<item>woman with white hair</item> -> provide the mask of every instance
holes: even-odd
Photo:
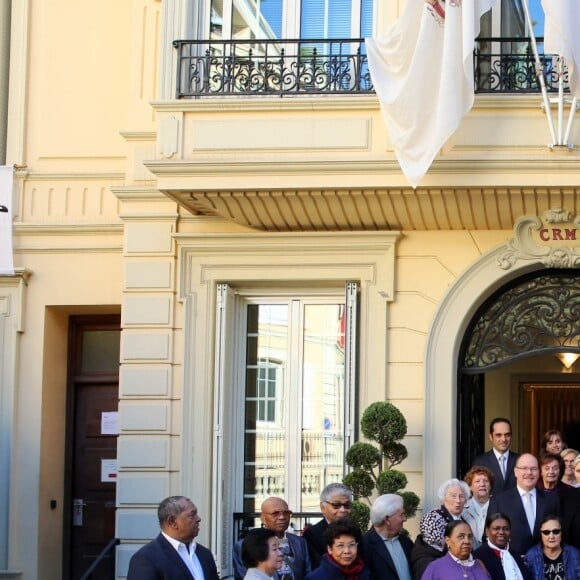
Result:
[[[470,494],[469,486],[463,481],[453,478],[446,481],[439,487],[438,496],[441,506],[426,513],[421,520],[419,527],[420,533],[416,539],[411,556],[411,561],[414,580],[420,580],[429,563],[446,554],[445,529],[448,523],[457,520],[462,520],[461,516],[466,502]]]

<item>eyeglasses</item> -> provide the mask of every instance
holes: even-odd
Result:
[[[559,535],[561,533],[561,529],[559,529],[555,528],[557,529],[545,530],[541,530],[542,535],[547,536],[548,536],[551,534],[555,535]]]
[[[352,507],[352,502],[342,502],[344,503],[338,502],[330,502],[326,501],[328,502],[323,502],[329,505],[336,510],[340,509],[341,507],[345,509],[351,509]]]
[[[287,517],[291,517],[293,513],[291,510],[275,510],[275,511],[265,514],[277,519],[282,516]]]
[[[345,544],[335,544],[334,547],[339,553],[347,551],[354,551],[357,547],[358,544],[355,542],[351,542],[353,543]]]
[[[516,466],[516,469],[527,472],[535,472],[539,471],[539,468],[537,467],[531,467],[525,466],[519,467],[521,466]]]

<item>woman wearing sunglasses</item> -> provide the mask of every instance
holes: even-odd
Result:
[[[563,544],[562,537],[562,524],[559,517],[550,515],[542,520],[540,526],[540,543],[530,549],[527,553],[525,559],[527,565],[534,580],[573,580],[580,579],[580,551],[572,546]]]

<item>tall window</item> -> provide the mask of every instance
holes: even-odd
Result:
[[[220,487],[218,512],[231,504],[230,512],[257,513],[264,498],[273,495],[284,496],[293,510],[318,512],[320,490],[328,483],[341,480],[345,471],[344,453],[355,437],[356,316],[359,284],[349,281],[343,288],[290,290],[266,293],[219,284],[217,290],[215,415],[216,432],[214,454],[215,479]],[[227,481],[227,490],[221,487],[220,481]],[[224,531],[231,524],[224,522]]]
[[[211,0],[210,17],[210,38],[238,40],[242,39],[315,38],[357,38],[371,35],[373,30],[373,20],[374,0]]]
[[[275,423],[280,413],[277,413],[276,405],[277,401],[278,384],[280,380],[280,367],[273,364],[265,363],[259,363],[257,370],[258,374],[257,377],[256,418],[257,422]]]
[[[481,41],[477,47],[477,67],[476,71],[477,87],[478,92],[535,92],[539,90],[533,46],[529,39],[531,32],[530,25],[526,15],[524,0],[502,0],[483,16],[481,24]],[[527,0],[534,34],[537,39],[543,36],[545,19],[541,0]],[[543,63],[546,71],[545,77],[550,78],[551,59],[545,59]],[[538,40],[537,45],[540,55],[544,52],[543,43]],[[490,42],[489,37],[495,39]]]
[[[523,0],[503,0],[498,7],[501,9],[501,35],[505,37],[514,37],[529,36],[529,25],[525,17]],[[528,0],[533,29],[536,36],[542,36],[544,29],[544,15],[541,0]]]
[[[343,473],[345,433],[345,384],[344,297],[340,301],[330,298],[297,298],[273,302],[258,298],[244,300],[241,304],[242,323],[246,325],[245,342],[245,368],[243,389],[244,407],[243,512],[257,512],[263,500],[270,495],[283,495],[296,510],[307,511],[317,509],[319,492],[328,482],[341,480]]]

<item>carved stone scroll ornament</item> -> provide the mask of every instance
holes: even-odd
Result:
[[[507,249],[499,256],[498,261],[500,268],[507,270],[514,266],[519,260],[538,262],[548,268],[580,268],[580,216],[572,219],[573,215],[563,209],[553,209],[544,213],[543,220],[536,216],[524,216],[518,219],[514,227],[514,238],[507,243]],[[557,228],[553,228],[552,225],[570,224],[570,227],[563,230],[569,235],[566,243],[558,243],[558,237],[551,235]],[[538,243],[538,234],[547,231],[544,243]]]

